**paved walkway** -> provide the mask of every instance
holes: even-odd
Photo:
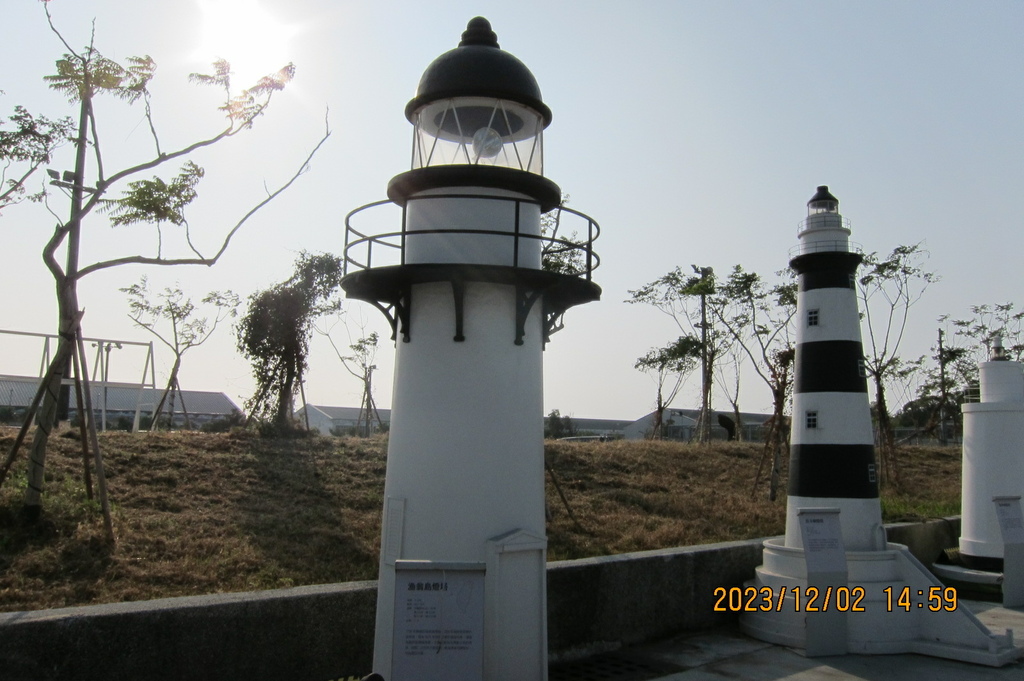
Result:
[[[865,656],[860,655],[808,658],[801,651],[766,643],[747,637],[736,629],[698,633],[598,657],[589,662],[552,670],[551,681],[587,681],[591,679],[612,679],[619,681],[715,681],[740,679],[754,681],[808,681],[822,679],[833,681],[888,681],[892,680],[907,681],[1024,681],[1024,661],[998,668],[994,668],[912,654]],[[1003,634],[1008,629],[1013,629],[1015,644],[1024,647],[1024,608],[1008,609],[994,603],[963,601],[993,633]]]

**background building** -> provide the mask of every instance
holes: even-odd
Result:
[[[103,430],[148,427],[153,412],[160,400],[164,390],[140,386],[105,386],[94,381],[91,388],[91,399],[96,418],[97,427]],[[242,411],[227,395],[221,392],[182,390],[169,395],[161,411],[164,416],[173,414],[173,425],[180,427],[189,424],[196,429],[217,419],[227,419]],[[2,376],[0,380],[0,422],[19,424],[31,404],[39,385],[39,378],[30,377]],[[78,412],[78,401],[72,388],[69,416],[74,421]]]

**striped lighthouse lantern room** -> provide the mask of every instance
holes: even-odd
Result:
[[[855,277],[863,255],[850,245],[850,222],[839,213],[839,200],[821,185],[808,203],[808,217],[799,225],[799,243],[789,264],[798,275],[798,294],[794,391],[786,546],[803,546],[796,516],[799,508],[839,507],[843,540],[848,550],[875,550],[885,548],[884,530],[881,524],[877,474]]]

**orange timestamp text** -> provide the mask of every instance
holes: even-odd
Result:
[[[792,608],[796,612],[820,612],[824,611],[857,612],[866,611],[862,603],[866,595],[864,587],[820,587],[808,586],[803,588],[783,586],[777,590],[767,586],[760,587],[748,586],[746,587],[716,587],[712,593],[717,599],[714,608],[714,612],[782,612],[784,608]]]
[[[713,610],[717,612],[781,612],[785,609],[797,612],[865,612],[866,589],[862,586],[796,587],[783,586],[779,588],[746,586],[748,587],[716,587],[712,593],[716,600]],[[958,607],[957,593],[954,587],[931,586],[927,589],[913,589],[908,586],[896,587],[890,586],[883,589],[887,611],[920,609],[934,612],[943,611],[955,611]]]

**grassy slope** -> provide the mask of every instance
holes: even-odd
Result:
[[[85,499],[77,440],[56,437],[50,450],[43,520],[33,526],[24,525],[18,512],[25,482],[23,453],[0,493],[0,612],[376,578],[386,445],[384,440],[332,439],[262,440],[245,433],[217,435],[196,433],[146,434],[109,433],[101,436],[118,539],[115,549],[105,547],[97,504]],[[578,523],[571,520],[549,476],[549,560],[554,560],[772,535],[783,531],[785,501],[767,502],[765,489],[750,498],[761,449],[756,445],[720,443],[708,450],[684,444],[655,442],[567,443],[548,443],[547,456]],[[960,456],[957,449],[902,449],[905,494],[882,493],[887,521],[958,513]],[[0,455],[9,451],[14,431],[0,431]]]

